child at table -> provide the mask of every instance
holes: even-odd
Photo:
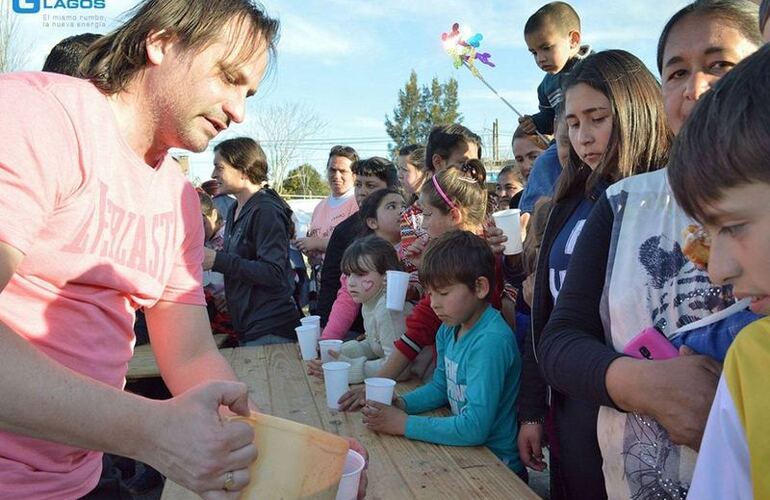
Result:
[[[480,237],[466,231],[454,230],[440,237],[429,246],[422,259],[420,270],[420,280],[431,295],[431,307],[442,322],[436,337],[437,361],[432,380],[424,386],[395,400],[392,407],[368,400],[362,411],[364,423],[371,430],[444,445],[467,446],[485,445],[512,470],[525,480],[527,473],[519,459],[515,443],[518,430],[515,403],[519,388],[521,360],[512,331],[499,312],[487,302],[495,282],[495,259],[488,244]],[[450,405],[452,417],[420,416],[416,415],[445,406]]]
[[[392,243],[375,235],[370,235],[356,240],[346,249],[341,262],[341,270],[347,278],[347,290],[353,301],[361,305],[366,338],[362,340],[351,340],[342,344],[338,356],[332,351],[331,356],[351,364],[349,375],[349,383],[362,383],[365,378],[376,376],[388,355],[392,352],[394,342],[403,332],[404,325],[403,314],[410,311],[410,304],[405,304],[404,312],[390,312],[386,306],[386,272],[390,270],[403,270],[396,251]],[[309,370],[313,374],[320,374],[318,370]]]

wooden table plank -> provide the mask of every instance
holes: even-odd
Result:
[[[324,383],[322,379],[308,375],[305,370],[305,376],[312,393],[322,421],[324,430],[343,436],[356,438],[369,452],[369,484],[367,498],[374,500],[392,498],[409,498],[413,496],[398,467],[396,467],[379,435],[368,430],[362,421],[360,412],[340,412],[327,408]]]
[[[261,410],[274,415],[315,426],[339,435],[354,437],[366,447],[370,455],[368,499],[378,499],[495,498],[532,500],[540,498],[485,447],[460,447],[442,446],[371,432],[363,425],[360,412],[347,413],[331,410],[326,407],[325,391],[322,379],[306,375],[305,365],[297,356],[296,346],[292,344],[223,350],[238,376],[249,385],[250,395]],[[193,494],[168,480],[162,496],[162,500],[184,500],[195,498]],[[415,380],[397,385],[399,395],[410,391],[419,385]],[[437,415],[450,415],[447,408],[431,413]]]
[[[126,376],[127,380],[132,380],[146,378],[160,377],[160,371],[150,344],[143,344],[134,348],[134,354],[129,364]],[[216,334],[213,336],[217,347],[222,346],[228,337],[226,334]]]

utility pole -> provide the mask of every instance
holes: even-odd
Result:
[[[499,161],[499,123],[497,118],[493,123],[492,151],[493,161]]]

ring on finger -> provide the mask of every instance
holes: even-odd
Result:
[[[225,475],[225,481],[223,487],[224,491],[230,491],[234,485],[235,481],[234,480],[234,475],[232,471],[228,471]]]

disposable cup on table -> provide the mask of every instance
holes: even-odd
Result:
[[[366,400],[376,401],[391,406],[394,389],[396,382],[392,379],[377,377],[374,377],[365,379],[365,384]]]
[[[303,360],[311,360],[316,358],[316,348],[317,344],[316,329],[315,325],[309,325],[305,326],[300,326],[295,328]]]
[[[405,272],[400,271],[388,270],[386,273],[387,284],[386,293],[386,305],[387,309],[397,311],[403,311],[406,298],[406,294],[409,283],[410,274]]]
[[[339,353],[343,341],[335,339],[330,339],[328,340],[321,340],[318,342],[319,346],[321,362],[324,363],[330,362],[335,360],[329,353],[330,351]]]
[[[353,450],[348,451],[342,475],[335,500],[356,500],[358,495],[358,491],[361,473],[365,465],[365,459],[357,452]]]
[[[317,338],[320,337],[321,330],[320,323],[320,316],[315,315],[309,316],[301,318],[300,321],[302,326],[306,326],[313,325],[316,327],[316,334]]]
[[[523,244],[521,236],[520,213],[520,209],[506,209],[492,214],[496,227],[502,230],[503,234],[509,239],[505,242],[504,255],[512,255],[522,253],[523,249]]]
[[[338,400],[349,390],[348,378],[351,365],[347,362],[333,361],[322,364],[324,376],[327,405],[329,409],[339,410]]]

